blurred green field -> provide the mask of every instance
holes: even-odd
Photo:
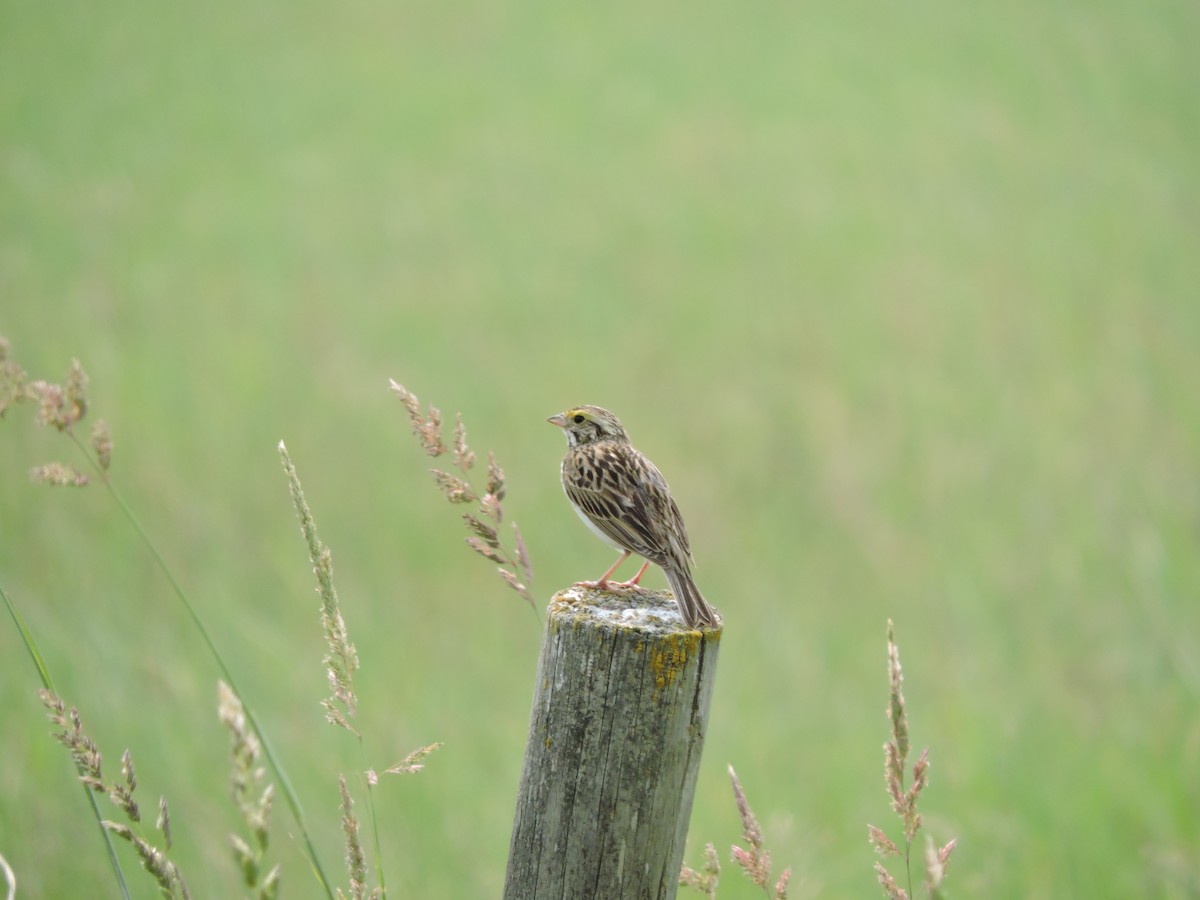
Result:
[[[959,838],[948,885],[956,897],[1200,897],[1200,149],[1199,6],[1186,2],[830,3],[755,6],[381,3],[50,4],[11,0],[0,7],[0,328],[31,375],[59,379],[76,356],[91,374],[93,408],[115,431],[115,478],[211,626],[296,781],[328,870],[342,876],[336,776],[362,764],[346,735],[324,724],[319,607],[275,447],[286,440],[333,558],[339,594],[360,658],[361,719],[370,765],[387,766],[418,744],[445,742],[420,775],[385,783],[377,795],[391,896],[454,899],[500,895],[540,636],[535,619],[464,546],[454,512],[435,493],[387,377],[465,418],[476,450],[495,449],[509,476],[508,510],[527,535],[541,596],[604,569],[611,555],[570,513],[557,482],[563,439],[543,418],[580,401],[612,407],[669,478],[690,525],[702,590],[726,615],[717,691],[688,844],[693,865],[709,839],[726,853],[740,831],[724,768],[736,766],[779,866],[794,866],[792,897],[877,897],[865,823],[893,826],[882,782],[887,618],[896,620],[915,746],[932,748],[925,823],[938,839]],[[122,749],[133,750],[144,807],[169,796],[179,862],[197,898],[237,895],[226,835],[239,821],[227,796],[227,738],[215,715],[217,671],[160,574],[103,491],[32,486],[25,470],[72,449],[20,409],[0,421],[0,581],[26,615],[65,697],[80,708],[114,772]],[[12,625],[0,623],[0,848],[26,897],[118,895],[66,755],[48,736],[34,674]],[[284,865],[286,897],[319,896],[281,803],[270,856]],[[727,863],[721,898],[754,897],[750,884]],[[136,897],[156,896],[126,853]]]

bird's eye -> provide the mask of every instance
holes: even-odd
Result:
[[[573,422],[576,424],[581,424],[585,421],[585,417],[581,414],[576,414],[573,418]]]

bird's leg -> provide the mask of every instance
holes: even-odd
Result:
[[[609,584],[608,580],[616,570],[631,554],[631,550],[625,550],[613,565],[596,581],[591,582],[585,581],[576,583],[575,586],[603,590],[608,589]]]
[[[634,577],[624,582],[612,582],[609,587],[618,588],[640,588],[640,580],[650,565],[649,561],[645,561]]]

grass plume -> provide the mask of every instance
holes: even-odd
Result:
[[[691,887],[712,900],[716,898],[721,868],[718,854],[713,843],[709,841],[705,846],[705,862],[700,871],[693,870],[685,862],[681,870],[679,884],[683,886]]]
[[[11,355],[11,346],[7,338],[0,334],[0,419],[11,406],[26,399],[26,387],[28,380],[25,370]]]
[[[493,452],[489,451],[487,473],[482,491],[472,486],[470,476],[477,457],[467,444],[466,431],[461,415],[457,415],[451,446],[447,447],[443,434],[441,411],[430,404],[423,413],[418,397],[395,380],[389,380],[390,389],[398,396],[405,408],[414,434],[428,456],[438,458],[450,452],[453,466],[459,474],[436,468],[430,470],[433,480],[450,503],[457,505],[478,503],[476,514],[463,513],[462,517],[469,533],[465,541],[477,554],[497,564],[499,577],[537,612],[532,592],[533,572],[528,550],[516,522],[512,522],[512,550],[506,546],[499,530],[504,518],[503,502],[506,492],[505,476]]]
[[[378,886],[369,893],[371,897],[387,895],[373,792],[379,781],[376,771],[365,764],[366,753],[362,733],[352,724],[357,714],[358,700],[352,680],[359,664],[356,651],[350,639],[333,581],[331,552],[318,535],[314,517],[305,499],[298,474],[282,440],[278,448],[317,583],[317,590],[321,597],[321,618],[328,651],[323,661],[332,695],[322,702],[328,722],[354,734],[363,764],[362,776],[365,786],[367,807],[369,812]],[[366,857],[359,839],[359,823],[354,811],[354,802],[344,775],[339,775],[343,830],[346,836],[350,896],[358,900],[366,896],[367,882]],[[442,745],[434,744],[411,752],[399,763],[385,770],[389,775],[416,772],[423,768],[421,759]],[[456,438],[456,457],[468,454],[464,432]],[[337,896],[344,896],[339,888]]]
[[[441,742],[417,749],[411,752],[398,762],[385,770],[385,774],[414,774],[424,769],[423,759],[435,750],[441,747]]]
[[[62,383],[30,379],[24,369],[12,355],[9,341],[0,334],[0,419],[11,407],[25,403],[36,403],[35,422],[71,435],[77,445],[85,452],[101,477],[106,479],[111,464],[113,444],[110,427],[101,419],[93,425],[90,437],[90,454],[74,434],[74,426],[86,416],[89,408],[88,390],[89,378],[78,360],[72,359]],[[31,468],[30,476],[33,481],[56,486],[83,486],[89,483],[89,476],[73,466],[57,461],[51,461]]]
[[[791,875],[790,867],[785,869],[776,883],[771,885],[771,857],[764,845],[764,836],[734,769],[731,764],[728,769],[737,806],[742,823],[742,836],[749,849],[734,844],[731,848],[733,861],[739,865],[750,879],[774,900],[786,900],[788,883]]]
[[[906,708],[903,692],[903,676],[893,622],[888,619],[888,662],[889,696],[887,714],[891,728],[891,736],[884,746],[884,779],[893,810],[901,820],[904,838],[902,850],[882,829],[868,824],[868,837],[876,851],[882,858],[903,857],[907,887],[902,887],[882,862],[876,860],[875,869],[878,881],[889,900],[908,900],[912,895],[912,844],[922,825],[922,818],[918,810],[918,801],[929,780],[929,750],[924,748],[913,766],[911,783],[905,787],[906,766],[911,748]],[[955,839],[939,848],[930,840],[925,859],[925,886],[927,897],[938,898],[942,896],[941,888],[950,856],[956,844]]]
[[[273,784],[262,785],[265,773],[260,764],[261,745],[247,721],[241,700],[223,680],[218,685],[218,716],[230,733],[232,765],[231,780],[231,793],[245,824],[249,839],[237,834],[230,835],[234,858],[242,875],[243,884],[257,900],[271,900],[278,896],[281,876],[281,867],[277,864],[264,873],[265,858],[269,843],[269,828],[274,792]]]
[[[141,826],[142,820],[140,808],[134,797],[137,781],[131,753],[127,748],[121,758],[121,779],[110,782],[104,778],[102,753],[85,731],[77,707],[70,708],[52,691],[43,688],[39,693],[52,721],[61,730],[54,735],[69,751],[83,784],[96,794],[106,794],[114,805],[123,813],[130,824],[104,820],[102,824],[108,831],[129,842],[165,897],[186,900],[190,897],[186,884],[177,866],[168,857],[172,842],[166,798],[160,798],[158,815],[155,826],[164,839],[162,850],[144,837]]]
[[[356,715],[358,702],[353,683],[353,677],[359,666],[356,650],[349,637],[332,577],[332,553],[317,534],[315,521],[305,499],[297,473],[284,443],[280,441],[278,448],[302,532],[317,581],[317,589],[321,599],[321,618],[328,651],[323,660],[331,693],[322,703],[329,722],[360,736],[352,721]]]
[[[366,883],[367,879],[365,857],[359,838],[359,823],[354,811],[354,803],[343,774],[339,778],[339,791],[341,799],[342,825],[346,843],[346,865],[349,875],[349,897],[353,900],[362,900],[366,895]],[[376,889],[370,896],[382,895],[382,890]],[[336,895],[341,898],[346,896],[339,888]]]
[[[742,826],[742,840],[747,846],[731,845],[731,858],[766,896],[775,900],[786,900],[788,884],[792,873],[790,866],[784,870],[777,881],[772,884],[772,866],[770,853],[766,848],[762,829],[749,803],[744,790],[734,768],[730,765],[728,769],[734,796]],[[720,871],[719,859],[712,843],[707,843],[705,850],[705,866],[698,872],[685,865],[681,869],[679,884],[694,888],[710,898],[716,897]]]

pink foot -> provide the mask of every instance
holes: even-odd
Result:
[[[611,588],[645,590],[639,585],[640,580],[648,568],[650,562],[645,562],[632,579],[622,582],[614,582],[610,584]]]

